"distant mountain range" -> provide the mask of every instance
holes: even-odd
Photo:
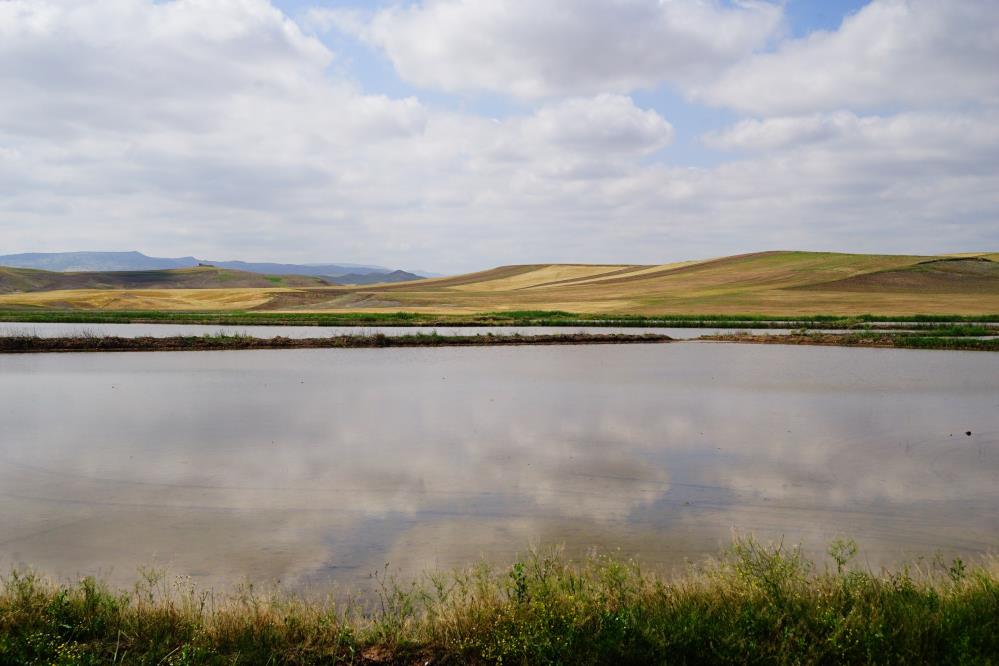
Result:
[[[287,264],[281,263],[205,260],[192,257],[169,258],[151,257],[136,251],[128,252],[87,252],[25,253],[0,256],[0,266],[36,269],[61,272],[93,272],[159,270],[190,268],[202,265],[268,275],[292,275],[320,277],[341,284],[368,284],[384,282],[399,282],[419,279],[423,276],[414,273],[377,266],[344,263],[340,264]]]

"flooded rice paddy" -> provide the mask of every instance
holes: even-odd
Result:
[[[671,345],[486,348],[430,348],[0,356],[0,568],[29,565],[63,578],[95,573],[123,585],[135,581],[138,567],[157,566],[215,587],[249,580],[292,587],[365,589],[373,572],[387,570],[405,577],[427,569],[466,565],[481,558],[505,564],[532,544],[563,545],[574,556],[594,548],[628,555],[664,570],[716,553],[738,532],[819,550],[838,535],[854,537],[870,567],[939,556],[972,559],[999,550],[999,355],[961,352],[687,343]]]

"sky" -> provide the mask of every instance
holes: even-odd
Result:
[[[556,262],[653,264],[773,249],[922,254],[999,250],[999,3],[980,0],[352,0],[0,0],[0,254],[32,251],[139,250],[152,255],[295,262],[353,262],[450,274],[506,264]]]

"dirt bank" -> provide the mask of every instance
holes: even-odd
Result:
[[[323,337],[300,339],[277,337],[266,339],[243,336],[140,337],[134,338],[112,337],[59,337],[47,338],[31,336],[0,337],[0,353],[90,352],[163,351],[205,351],[271,349],[348,348],[537,345],[622,344],[645,343],[664,343],[673,341],[669,336],[650,334],[635,335],[623,334],[555,334],[526,336],[516,335],[420,335],[388,336],[384,335]]]

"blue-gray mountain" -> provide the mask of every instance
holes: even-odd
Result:
[[[151,257],[135,251],[129,252],[84,252],[28,253],[5,255],[0,256],[0,266],[63,272],[82,272],[160,270],[195,267],[199,265],[207,264],[221,268],[271,275],[297,275],[327,278],[340,284],[366,284],[384,282],[399,282],[418,279],[423,277],[414,273],[377,266],[362,265],[346,263],[330,264],[289,264],[279,263],[205,260],[192,257],[169,258]]]

